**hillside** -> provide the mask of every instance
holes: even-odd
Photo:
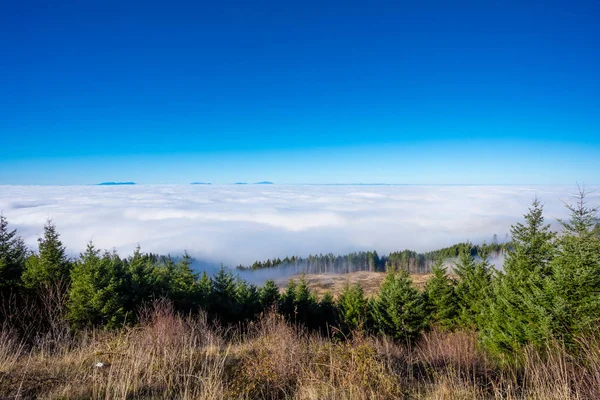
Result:
[[[344,274],[308,274],[304,276],[310,290],[320,296],[329,291],[336,297],[346,285],[359,284],[367,297],[374,295],[378,290],[386,275],[385,273],[377,272],[360,271]],[[414,284],[418,289],[422,289],[425,283],[432,274],[410,274]],[[287,283],[288,279],[277,281],[279,288],[284,288]],[[302,275],[296,275],[289,279],[297,281],[301,279]]]

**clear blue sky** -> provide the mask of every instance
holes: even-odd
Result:
[[[39,2],[4,1],[0,10],[0,184],[73,184],[120,180],[148,183],[228,182],[270,180],[280,183],[338,183],[361,182],[413,183],[600,183],[600,2],[558,1],[343,1],[135,2],[102,0]]]

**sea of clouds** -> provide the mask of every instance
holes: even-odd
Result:
[[[33,249],[48,217],[54,221],[70,254],[75,255],[84,249],[88,241],[93,240],[99,248],[113,249],[128,255],[138,243],[144,251],[180,256],[184,250],[199,260],[230,265],[247,264],[268,258],[331,252],[338,254],[361,250],[376,250],[381,254],[404,249],[427,251],[467,240],[477,243],[491,240],[495,233],[502,242],[513,223],[520,220],[536,195],[544,203],[548,223],[568,216],[562,201],[573,203],[577,186],[413,186],[225,185],[136,185],[132,186],[0,186],[0,210]],[[589,204],[600,205],[600,192],[594,191],[588,195]]]

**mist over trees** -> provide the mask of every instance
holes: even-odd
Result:
[[[450,260],[457,258],[461,253],[462,249],[466,247],[469,254],[474,257],[478,257],[482,253],[495,256],[503,255],[509,247],[509,242],[498,243],[496,234],[494,238],[490,244],[476,245],[469,243],[459,243],[452,246],[424,253],[419,253],[412,250],[404,250],[381,256],[376,251],[360,252],[355,252],[344,255],[325,254],[313,255],[306,257],[294,256],[257,261],[248,266],[238,265],[237,269],[245,271],[275,268],[283,268],[291,270],[298,274],[303,273],[312,274],[335,273],[348,273],[362,271],[379,272],[404,270],[414,274],[432,273],[432,268],[439,259]]]

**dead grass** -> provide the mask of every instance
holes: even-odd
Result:
[[[320,296],[327,292],[331,292],[336,298],[346,285],[360,284],[367,298],[377,293],[380,286],[387,274],[380,272],[359,271],[345,274],[306,274],[304,277],[310,290]],[[411,278],[414,284],[418,289],[422,289],[425,283],[432,274],[412,274]],[[284,288],[288,280],[283,280],[278,282],[279,286]],[[296,281],[300,279],[302,275],[295,275],[289,279]]]
[[[530,349],[524,353],[525,365],[521,368],[501,368],[478,348],[475,334],[470,332],[443,333],[435,331],[427,333],[415,347],[408,347],[385,339],[355,334],[347,341],[331,340],[288,324],[277,314],[269,314],[243,331],[226,331],[209,325],[202,315],[188,318],[175,315],[167,304],[159,302],[138,327],[114,332],[89,331],[53,346],[50,352],[43,346],[25,349],[8,329],[0,332],[0,398],[13,399],[174,399],[394,399],[399,398],[432,399],[600,399],[600,343],[594,339],[581,340],[582,351],[575,356],[569,354],[558,344],[549,344],[546,356]]]

